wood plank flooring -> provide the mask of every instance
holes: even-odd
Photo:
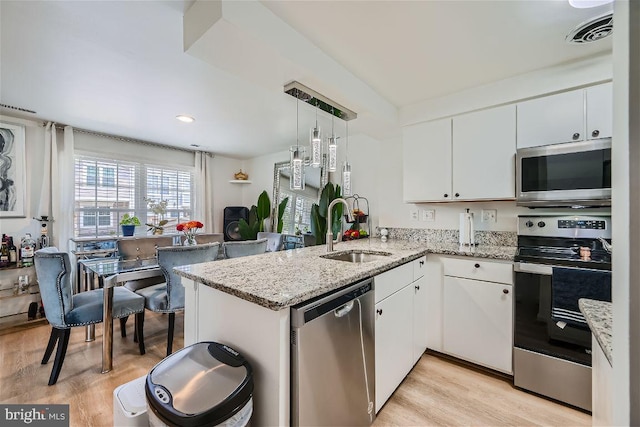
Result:
[[[64,365],[56,386],[47,386],[52,364],[40,365],[51,327],[45,325],[0,336],[0,403],[69,403],[71,426],[111,426],[113,422],[113,389],[119,385],[146,374],[165,355],[167,317],[147,311],[145,322],[147,355],[139,356],[137,344],[133,343],[133,318],[128,324],[128,338],[121,338],[117,321],[114,327],[114,370],[107,374],[100,374],[102,325],[96,326],[96,342],[84,343],[84,328],[73,328]],[[587,414],[528,393],[514,389],[507,380],[431,354],[426,353],[378,415],[375,426],[531,426],[538,425],[561,426],[591,426],[591,417]],[[179,313],[176,317],[175,349],[183,347],[183,317]]]

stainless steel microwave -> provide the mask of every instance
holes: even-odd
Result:
[[[611,206],[611,138],[550,145],[518,149],[516,155],[516,197],[518,205],[534,207],[553,206],[571,207]]]

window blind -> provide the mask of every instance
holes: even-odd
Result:
[[[84,156],[75,156],[75,187],[74,228],[76,237],[119,236],[121,232],[120,221],[124,214],[134,215],[138,217],[143,225],[147,223],[157,223],[160,219],[166,219],[170,222],[164,227],[165,232],[174,232],[177,223],[190,219],[192,214],[193,174],[191,170],[151,165],[133,162]],[[150,210],[145,198],[158,202],[167,200],[167,213],[161,218]]]

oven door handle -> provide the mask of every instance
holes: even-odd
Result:
[[[535,274],[551,276],[553,273],[553,267],[548,265],[534,264],[528,263],[518,262],[514,264],[514,272],[530,273]]]

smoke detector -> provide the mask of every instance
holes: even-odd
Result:
[[[567,35],[565,40],[569,43],[581,44],[593,42],[604,38],[610,35],[613,31],[613,12],[609,12],[593,18],[580,24]]]

